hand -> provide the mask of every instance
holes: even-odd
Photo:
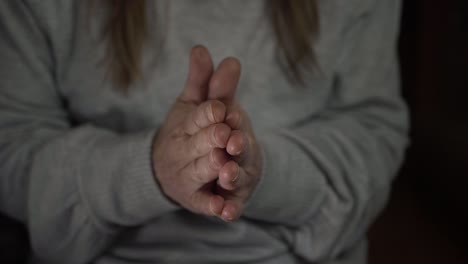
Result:
[[[262,168],[262,160],[260,148],[257,142],[247,113],[234,100],[236,88],[240,77],[240,64],[237,59],[231,58],[227,58],[221,62],[218,68],[211,79],[209,86],[208,98],[213,100],[218,99],[227,105],[227,114],[225,122],[232,130],[226,146],[227,153],[231,155],[232,159],[225,164],[220,170],[217,184],[216,193],[222,196],[225,201],[220,217],[226,221],[233,221],[241,215],[247,202],[260,179]]]
[[[225,121],[226,109],[224,104],[217,100],[206,100],[209,81],[213,73],[213,66],[210,55],[204,47],[194,47],[191,52],[188,78],[184,90],[175,103],[166,118],[155,139],[153,146],[153,154],[154,174],[157,181],[166,195],[183,207],[196,213],[219,216],[224,206],[224,198],[213,192],[219,172],[229,159],[228,155],[225,151],[231,131],[231,127],[221,122]]]

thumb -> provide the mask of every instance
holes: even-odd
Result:
[[[235,96],[237,86],[240,78],[241,70],[241,66],[239,60],[235,58],[230,57],[223,60],[219,65],[212,77],[209,85],[208,98],[209,100],[214,99],[220,100],[228,104],[233,103]]]
[[[185,87],[179,98],[182,102],[193,102],[198,104],[206,100],[207,97],[209,81],[213,73],[213,63],[210,55],[207,49],[204,46],[198,45],[193,47],[191,51],[188,76],[186,82]]]

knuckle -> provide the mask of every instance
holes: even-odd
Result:
[[[216,147],[218,145],[217,142],[217,134],[216,136],[218,129],[222,126],[218,125],[214,125],[216,126],[211,126],[209,130],[207,130],[207,135],[206,133],[207,140],[211,148],[212,147]]]

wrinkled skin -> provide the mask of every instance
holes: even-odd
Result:
[[[240,62],[234,58],[226,58],[219,64],[218,68],[214,71],[211,57],[207,49],[201,46],[196,46],[191,51],[188,77],[183,91],[174,104],[165,121],[155,138],[153,146],[154,176],[166,195],[181,206],[195,213],[219,217],[226,221],[232,221],[241,216],[245,206],[260,179],[262,167],[261,152],[251,127],[249,118],[247,114],[234,99],[236,90],[240,76]]]

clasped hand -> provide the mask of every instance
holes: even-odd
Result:
[[[188,77],[183,91],[175,102],[164,123],[157,133],[153,146],[153,165],[155,178],[166,195],[181,206],[196,213],[219,217],[226,221],[232,221],[241,216],[247,202],[258,182],[261,174],[262,166],[261,153],[246,112],[236,103],[234,98],[240,75],[241,70],[239,61],[234,58],[227,58],[223,60],[215,71],[211,57],[207,49],[201,46],[196,46],[191,51]]]

